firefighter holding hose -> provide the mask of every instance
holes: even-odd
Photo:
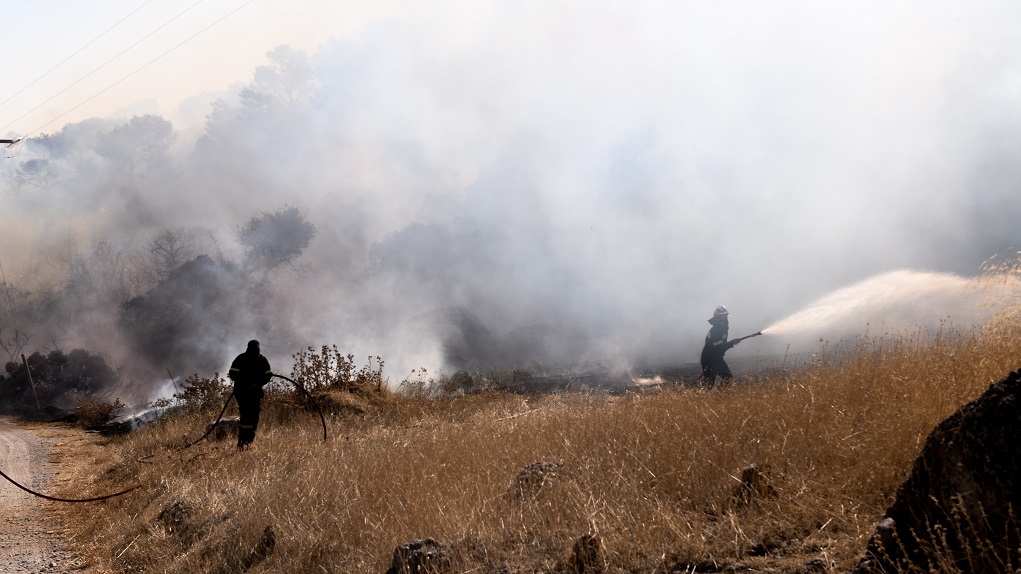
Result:
[[[230,368],[228,375],[234,384],[234,395],[237,401],[240,415],[238,438],[238,450],[243,450],[254,441],[259,419],[261,407],[261,401],[264,395],[263,387],[270,381],[272,374],[268,360],[260,352],[260,343],[256,340],[250,340],[246,351],[235,358]]]
[[[738,339],[728,342],[729,326],[728,316],[729,312],[722,304],[714,310],[713,317],[707,321],[712,325],[706,337],[700,360],[702,371],[701,378],[708,386],[712,387],[717,376],[729,381],[733,376],[731,371],[724,359],[724,353],[743,339]]]

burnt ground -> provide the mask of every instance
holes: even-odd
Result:
[[[552,374],[543,370],[514,370],[509,380],[493,386],[500,389],[525,394],[537,394],[563,392],[606,392],[612,394],[621,394],[631,392],[647,392],[663,388],[705,388],[710,386],[700,379],[701,367],[699,363],[680,363],[642,364],[628,370],[620,370],[601,365],[587,365],[583,368],[565,369],[563,373]],[[779,369],[779,358],[745,357],[735,357],[726,359],[734,374],[731,384],[744,384],[761,374],[775,374]],[[720,380],[715,384],[724,384]]]

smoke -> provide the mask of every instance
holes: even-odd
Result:
[[[70,260],[106,240],[118,262],[145,254],[148,243],[166,229],[187,231],[188,254],[239,265],[246,257],[238,232],[253,217],[289,206],[300,210],[318,232],[299,258],[270,272],[261,295],[213,313],[193,312],[183,337],[202,349],[204,370],[221,355],[224,368],[249,338],[259,338],[277,369],[302,346],[335,343],[358,357],[383,355],[394,383],[414,368],[443,369],[615,360],[651,363],[695,361],[713,307],[728,305],[734,335],[754,332],[838,288],[894,269],[911,268],[972,275],[986,258],[1016,243],[1016,186],[1021,167],[1014,157],[1021,133],[1019,58],[1013,36],[1021,9],[1003,2],[965,11],[952,5],[859,3],[837,6],[794,2],[715,5],[657,2],[625,7],[604,4],[452,2],[444,8],[415,6],[311,53],[277,47],[244,87],[204,108],[198,139],[181,141],[194,131],[181,110],[159,116],[139,116],[127,122],[94,118],[29,141],[16,161],[2,163],[3,264],[18,271],[18,286],[63,285]],[[109,345],[125,363],[138,357],[118,326],[122,302],[151,293],[166,274],[115,289],[88,306],[92,322],[112,334],[97,341],[91,330],[38,313],[59,345]],[[901,287],[925,299],[928,277],[910,276]],[[232,324],[212,329],[205,317]]]

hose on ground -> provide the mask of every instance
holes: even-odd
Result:
[[[37,497],[56,502],[73,503],[81,503],[101,501],[123,495],[139,488],[142,485],[137,485],[123,491],[96,497],[81,499],[69,499],[50,496],[37,492],[19,483],[5,473],[0,470],[0,475],[9,482],[18,488]]]
[[[101,496],[81,499],[73,499],[50,496],[31,489],[19,483],[5,473],[0,469],[0,476],[18,488],[34,496],[55,502],[70,503],[82,503],[102,501],[127,494],[141,487],[141,484],[121,491]],[[288,377],[277,374],[272,375],[290,382],[303,393],[315,407],[320,417],[323,429],[323,440],[327,442],[327,427],[324,414],[312,395],[298,382]],[[217,418],[202,436],[188,444],[176,450],[181,451],[191,447],[200,442],[211,434],[224,415],[234,395],[233,389],[225,402]]]
[[[326,442],[328,438],[327,435],[327,426],[324,414],[318,403],[308,390],[304,388],[304,386],[293,379],[275,373],[271,376],[283,379],[291,383],[303,393],[311,403],[315,406],[316,410],[320,417],[323,430],[323,441]]]
[[[203,435],[194,441],[176,450],[179,451],[184,450],[193,446],[204,439],[212,433],[215,429],[225,413],[231,400],[234,396],[233,388],[231,392],[227,398],[218,416]]]

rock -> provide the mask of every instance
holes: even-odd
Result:
[[[1005,379],[992,385],[980,396],[940,423],[930,434],[907,479],[898,489],[893,503],[880,520],[868,544],[865,555],[851,572],[855,574],[878,573],[910,569],[922,571],[940,570],[949,565],[964,572],[990,572],[1013,571],[1021,562],[1021,485],[1021,374],[1015,371]]]
[[[210,434],[209,438],[213,440],[222,440],[236,438],[239,430],[239,417],[226,417],[221,419],[213,424],[207,425],[206,429]]]
[[[394,552],[391,565],[386,574],[441,574],[452,572],[449,549],[432,538],[427,538],[423,540],[416,540],[397,547]]]
[[[173,500],[164,505],[157,517],[156,521],[168,535],[173,535],[185,547],[189,547],[203,536],[204,528],[199,519],[195,507],[188,502],[179,500]]]
[[[476,385],[471,375],[467,371],[461,370],[455,373],[450,379],[450,384],[455,391],[459,391],[465,394],[468,394],[476,390]]]
[[[768,465],[752,464],[742,469],[740,478],[742,483],[734,489],[733,497],[740,507],[757,500],[774,497],[777,495],[776,489],[771,485],[770,469]]]
[[[833,565],[832,561],[817,557],[807,561],[805,564],[804,571],[808,574],[821,574],[829,571],[829,570]]]
[[[519,472],[508,494],[518,497],[533,497],[538,495],[542,488],[557,476],[556,470],[564,464],[561,462],[536,462],[527,466]]]
[[[273,550],[276,544],[275,533],[272,525],[267,525],[257,543],[243,560],[241,566],[241,571],[246,571],[266,559]]]
[[[161,523],[167,533],[180,533],[188,527],[189,519],[193,513],[193,509],[191,505],[184,501],[174,500],[164,506],[161,510],[157,517],[157,521]]]
[[[601,544],[598,538],[590,534],[585,534],[576,541],[573,548],[573,559],[574,571],[578,574],[601,574],[604,570],[604,563],[601,550]]]

